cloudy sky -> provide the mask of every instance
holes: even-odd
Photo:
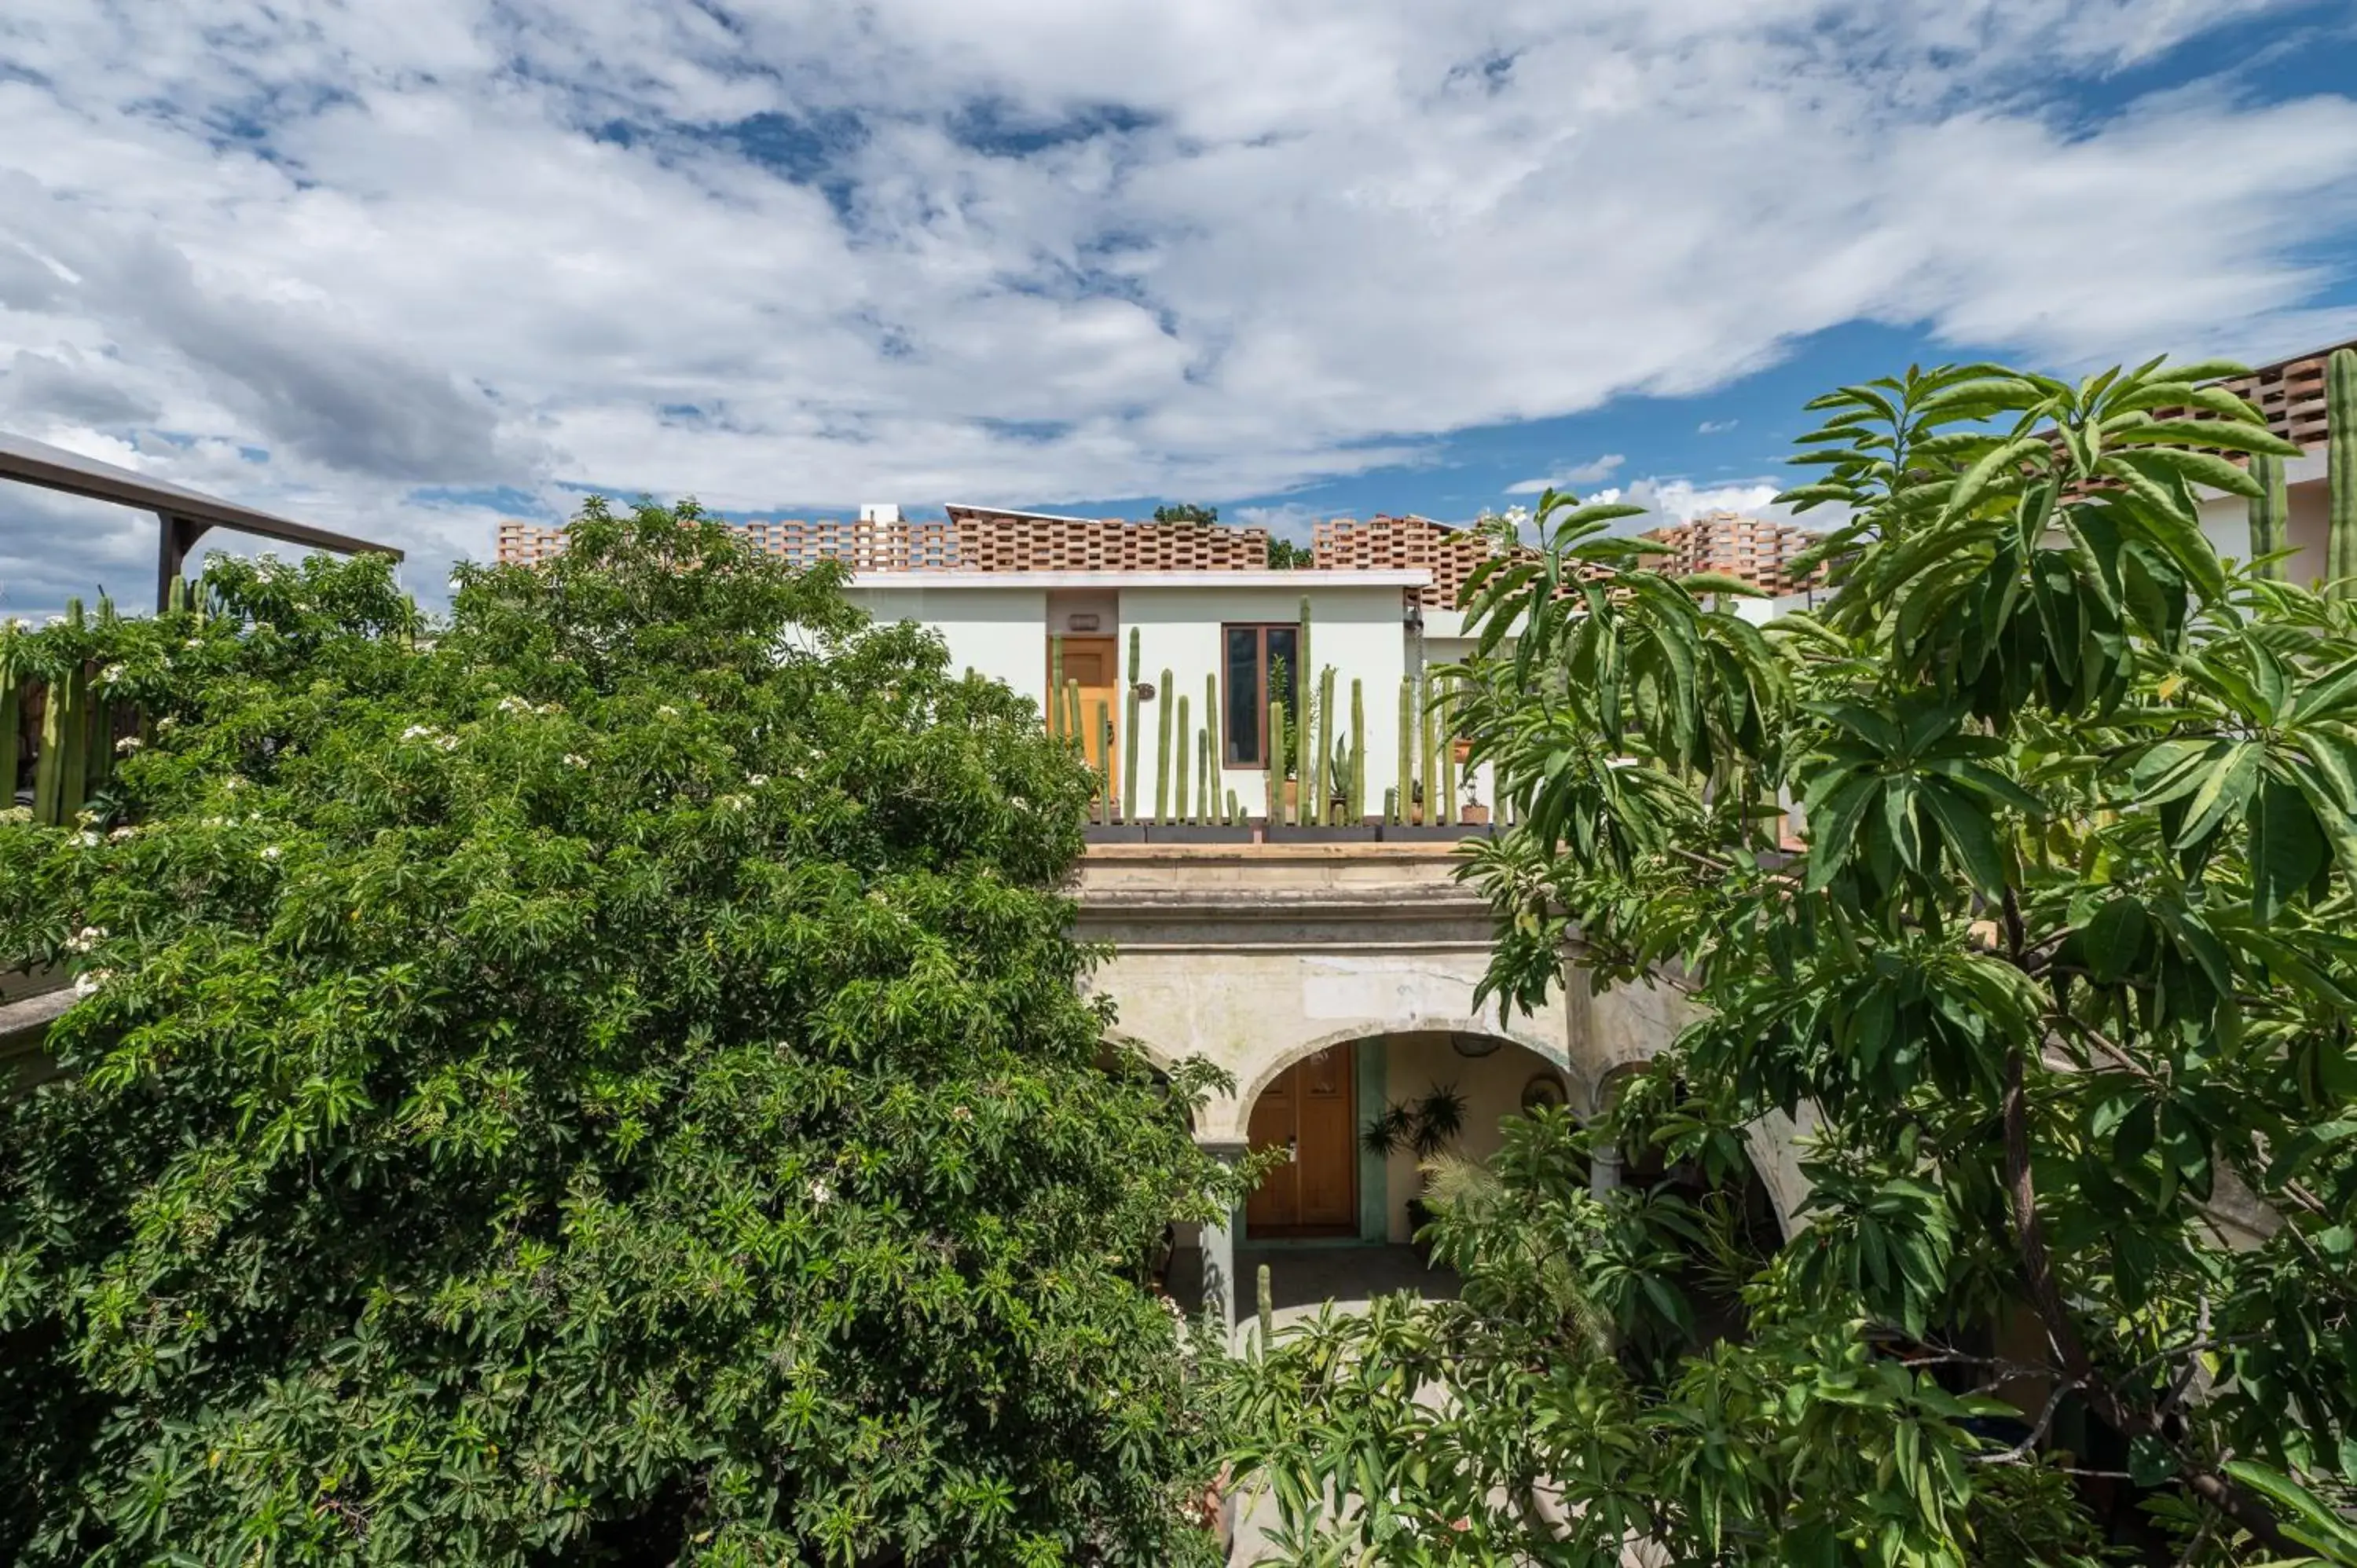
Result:
[[[1554,481],[1621,490],[1669,512],[1763,499],[1808,394],[1915,360],[1996,355],[2065,370],[2167,350],[2265,358],[2357,335],[2357,6],[2345,0],[11,0],[0,9],[0,427],[411,550],[410,585],[434,599],[451,559],[487,554],[498,516],[561,517],[583,492],[685,494],[737,512],[817,516],[882,499],[926,513],[950,499],[1133,516],[1172,498],[1297,531],[1308,517],[1409,510],[1461,519]],[[152,572],[153,524],[8,488],[0,496],[0,610],[37,611],[102,581],[134,599]]]

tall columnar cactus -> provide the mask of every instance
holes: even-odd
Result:
[[[1200,794],[1200,819],[1206,822],[1216,822],[1222,775],[1221,764],[1222,751],[1218,738],[1221,725],[1216,674],[1207,672],[1205,679],[1201,755],[1199,772]]]
[[[1304,826],[1318,825],[1322,819],[1318,804],[1322,800],[1321,779],[1323,755],[1318,746],[1319,739],[1314,680],[1305,677],[1298,695],[1297,821]]]
[[[1198,774],[1197,819],[1208,825],[1218,822],[1216,814],[1217,791],[1214,782],[1213,748],[1211,727],[1207,725],[1198,728]]]
[[[1438,821],[1438,810],[1436,799],[1437,779],[1436,734],[1437,716],[1433,714],[1428,682],[1420,681],[1416,708],[1421,757],[1420,776],[1424,796],[1420,819],[1423,824],[1431,825]]]
[[[1124,758],[1122,777],[1122,819],[1126,823],[1136,820],[1138,759],[1139,754],[1139,708],[1138,689],[1141,680],[1140,630],[1133,627],[1129,636],[1126,695],[1123,733]]]
[[[1444,690],[1435,689],[1435,710],[1439,752],[1438,803],[1437,820],[1444,824],[1454,825],[1458,820],[1455,745],[1451,730],[1448,701]]]
[[[26,682],[13,650],[0,645],[0,811],[14,807],[17,784],[22,703]]]
[[[2282,458],[2263,453],[2250,457],[2249,473],[2261,488],[2261,494],[2247,499],[2250,556],[2255,562],[2285,547],[2287,523],[2287,500],[2285,472]],[[2259,567],[2260,575],[2280,581],[2285,574],[2282,561],[2266,563]]]
[[[1167,667],[1161,673],[1161,682],[1157,691],[1157,743],[1155,821],[1167,824],[1171,822],[1169,796],[1172,729],[1172,697],[1174,687],[1171,672]]]
[[[2327,361],[2326,395],[2328,416],[2328,478],[2329,498],[2327,570],[2330,594],[2339,597],[2357,596],[2357,350],[2335,349]]]
[[[1068,739],[1068,744],[1075,755],[1086,757],[1087,734],[1082,723],[1082,702],[1078,679],[1068,677],[1065,682],[1064,733]]]
[[[1226,791],[1226,822],[1232,826],[1243,825],[1244,820],[1243,810],[1235,790],[1231,789]]]
[[[1339,816],[1333,800],[1341,782],[1333,778],[1333,761],[1340,739],[1339,718],[1336,704],[1336,672],[1330,665],[1320,671],[1318,685],[1318,737],[1321,769],[1318,808],[1320,824],[1332,825]]]
[[[1056,735],[1062,729],[1061,712],[1065,684],[1063,671],[1063,637],[1051,635],[1049,641],[1049,674],[1047,725],[1049,735]]]
[[[1305,714],[1308,710],[1311,692],[1307,683],[1310,673],[1318,668],[1312,658],[1312,615],[1310,598],[1305,594],[1299,600],[1296,650],[1296,669],[1293,678],[1294,695],[1297,705]]]
[[[1179,742],[1176,765],[1176,789],[1177,814],[1181,821],[1191,821],[1189,788],[1189,753],[1193,748],[1194,731],[1189,722],[1189,698],[1182,693],[1177,700],[1176,727]]]
[[[1393,792],[1393,803],[1387,814],[1394,822],[1405,824],[1411,819],[1413,792],[1413,739],[1415,731],[1414,686],[1411,677],[1403,676],[1399,684],[1396,739],[1397,758],[1395,789]]]
[[[88,751],[88,676],[77,666],[61,680],[52,683],[53,694],[60,695],[59,742],[59,783],[54,823],[60,826],[70,825],[85,801],[87,790]]]
[[[1100,698],[1095,704],[1093,733],[1096,740],[1096,770],[1098,778],[1097,803],[1097,820],[1102,824],[1111,822],[1114,807],[1114,726],[1109,702]]]
[[[1286,821],[1283,793],[1285,776],[1283,759],[1286,750],[1286,714],[1285,701],[1274,696],[1269,703],[1269,723],[1270,761],[1265,774],[1267,788],[1266,820],[1270,825],[1283,826]]]
[[[1349,821],[1352,826],[1363,822],[1366,816],[1366,764],[1364,707],[1361,680],[1354,677],[1351,683],[1351,771]]]
[[[83,789],[85,800],[104,787],[113,770],[113,752],[114,707],[92,688],[85,733],[86,757]]]
[[[1289,673],[1289,693],[1297,715],[1297,822],[1310,826],[1322,821],[1321,796],[1315,787],[1323,767],[1323,756],[1315,751],[1318,736],[1315,709],[1315,665],[1312,649],[1313,618],[1310,599],[1306,594],[1299,599],[1294,667]]]
[[[35,822],[54,826],[60,821],[58,805],[62,778],[63,738],[66,718],[63,680],[50,680],[45,683],[38,752],[36,763],[34,812]]]

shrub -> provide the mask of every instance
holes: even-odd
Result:
[[[461,568],[448,626],[424,625],[381,562],[214,564],[207,614],[173,614],[59,643],[68,628],[16,636],[30,660],[105,659],[148,738],[77,829],[0,824],[0,960],[70,964],[85,993],[50,1036],[67,1075],[6,1108],[0,1134],[0,1555],[17,1561],[1182,1562],[1207,1541],[1187,1518],[1211,1444],[1173,1314],[1143,1285],[1144,1261],[1168,1218],[1211,1215],[1217,1173],[1185,1128],[1195,1073],[1167,1087],[1108,1047],[1060,888],[1078,852],[1090,779],[1003,685],[949,676],[941,643],[912,626],[868,628],[827,570],[797,575],[685,506],[617,517],[592,503],[548,568]]]

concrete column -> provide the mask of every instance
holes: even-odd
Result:
[[[1618,1147],[1599,1148],[1591,1151],[1591,1194],[1600,1199],[1620,1187],[1622,1181],[1622,1159]]]
[[[1201,1256],[1203,1304],[1231,1333],[1237,1323],[1242,1287],[1237,1278],[1234,1236],[1241,1224],[1241,1210],[1232,1210],[1226,1224],[1207,1224],[1201,1228],[1199,1243]],[[1199,1146],[1226,1165],[1232,1165],[1249,1151],[1244,1141],[1199,1138]]]
[[[1623,1156],[1618,1144],[1595,1146],[1591,1150],[1591,1194],[1600,1199],[1622,1186]],[[1617,1100],[1620,1085],[1619,1076],[1608,1076],[1598,1087],[1593,1119],[1600,1119]]]

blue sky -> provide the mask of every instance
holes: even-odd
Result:
[[[585,492],[688,494],[735,514],[823,515],[885,499],[921,515],[952,499],[1132,517],[1182,499],[1299,537],[1316,517],[1409,511],[1463,520],[1556,478],[1681,516],[1717,504],[1764,507],[1807,396],[1914,360],[1995,357],[2069,371],[2163,351],[2264,359],[2357,336],[2357,9],[2344,0],[1557,0],[1447,8],[1405,0],[406,0],[398,9],[306,0],[17,0],[0,13],[0,426],[411,551],[406,580],[432,602],[453,559],[487,554],[500,516],[560,520]],[[0,491],[0,613],[37,613],[94,584],[145,581],[153,525],[73,502]]]

